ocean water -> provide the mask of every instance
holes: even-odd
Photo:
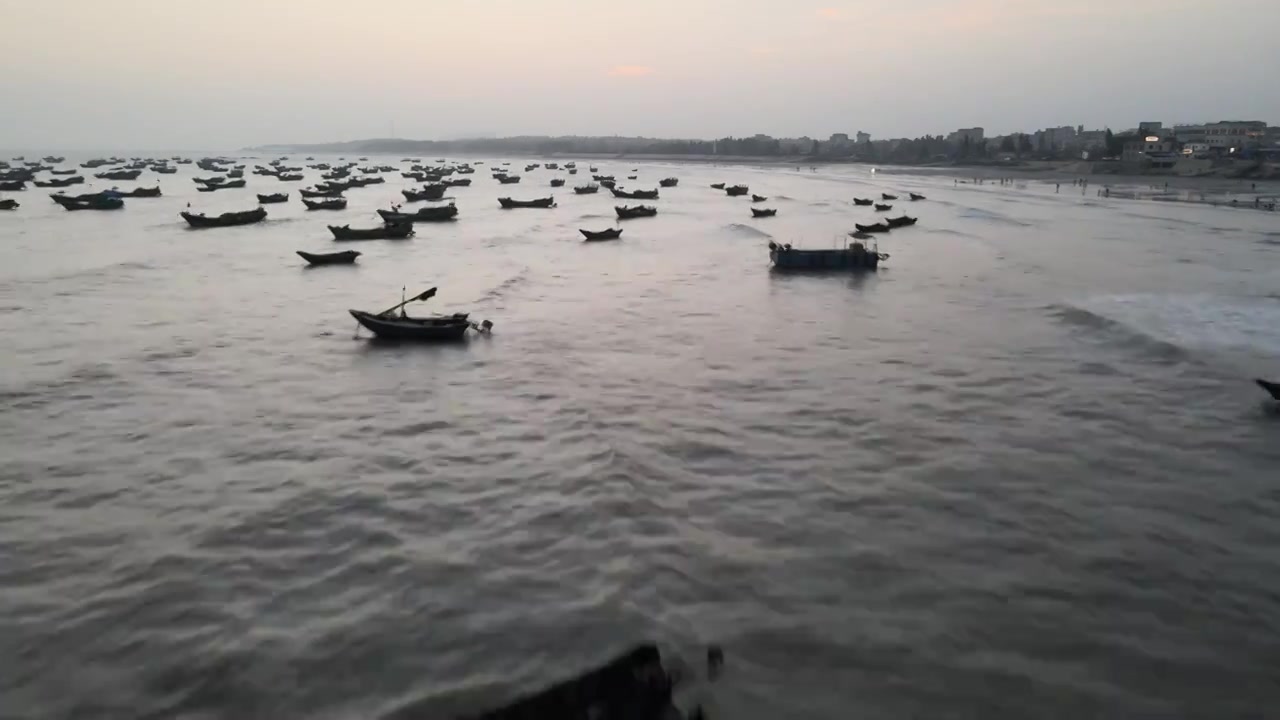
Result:
[[[564,677],[646,638],[694,665],[709,642],[725,647],[728,671],[713,693],[722,718],[1272,717],[1280,706],[1280,421],[1250,379],[1280,376],[1280,214],[1113,199],[1037,183],[974,186],[912,173],[596,161],[625,186],[648,188],[673,175],[656,218],[625,221],[621,241],[583,244],[577,231],[615,225],[611,195],[573,195],[588,166],[553,191],[542,168],[512,186],[497,186],[484,160],[470,187],[450,190],[461,211],[457,223],[420,225],[413,240],[334,244],[324,225],[372,226],[408,180],[351,190],[346,212],[306,212],[293,184],[250,175],[247,189],[196,194],[192,166],[135,184],[163,186],[165,198],[127,200],[123,212],[65,212],[36,189],[11,194],[23,207],[0,215],[0,456],[0,718],[446,718],[477,711]],[[895,204],[921,220],[878,241],[890,257],[878,274],[805,276],[770,273],[767,241],[826,248],[878,214],[849,199],[910,190],[929,199]],[[380,346],[357,334],[347,308],[378,310],[433,285],[440,294],[414,311],[466,311],[496,324],[492,336],[449,347]],[[260,226],[190,231],[176,214],[188,204],[211,213],[254,207],[253,192],[291,191]],[[306,269],[294,250],[360,249],[357,266]],[[708,188],[718,181],[748,184],[778,216],[752,220],[749,201]],[[552,194],[554,210],[500,210],[495,198]]]

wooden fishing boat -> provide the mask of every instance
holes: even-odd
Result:
[[[874,207],[877,212],[883,212],[891,210],[893,206],[891,204],[887,204],[875,203]]]
[[[600,185],[584,185],[582,186],[577,186],[573,189],[576,194],[594,194],[598,192]]]
[[[604,175],[598,174],[593,176],[593,180],[597,182],[608,181],[614,181],[615,177],[612,175]]]
[[[632,180],[634,180],[638,178],[638,176],[636,175],[631,175],[627,176],[627,179]]]
[[[750,208],[754,218],[769,217],[775,216],[778,210],[774,209],[768,209]]]
[[[0,210],[15,210],[21,205],[18,201],[11,199],[0,199]]]
[[[209,217],[202,213],[196,214],[184,211],[179,214],[194,228],[226,227],[253,224],[263,221],[267,216],[266,208],[259,207],[252,210],[226,213],[213,217]]]
[[[203,188],[196,188],[201,192],[210,192],[223,189],[233,189],[246,187],[246,181],[243,179],[235,179],[237,180],[222,181],[216,180],[212,182],[206,182]]]
[[[51,188],[61,188],[84,183],[84,178],[79,176],[64,178],[55,178],[45,181],[34,180],[33,183],[36,187]]]
[[[567,170],[568,174],[572,175],[576,175],[578,173],[578,169],[576,168],[568,168]]]
[[[909,197],[911,201],[918,201],[926,199],[925,195],[914,193],[909,193]]]
[[[766,196],[760,196],[753,193],[751,197],[753,203],[768,201]]]
[[[892,229],[914,225],[919,219],[905,215],[897,218],[886,218],[885,223]]]
[[[49,172],[53,175],[71,175],[77,173],[76,169],[72,168],[68,168],[64,169],[54,169]]]
[[[371,313],[353,309],[348,311],[359,324],[372,332],[378,339],[393,341],[432,342],[447,342],[465,339],[467,330],[472,329],[483,334],[489,333],[494,325],[488,319],[478,324],[469,319],[469,313],[424,317],[409,317],[404,311],[404,306],[411,302],[428,300],[436,294],[436,288],[432,288],[421,294],[408,299],[380,313]]]
[[[882,200],[890,201],[898,199],[897,195],[886,193],[882,193]]]
[[[159,174],[176,174],[178,171],[176,167],[160,166],[162,167],[153,167],[153,171]]]
[[[1256,379],[1255,381],[1257,385],[1269,393],[1273,399],[1280,401],[1280,383],[1267,381],[1262,379]]]
[[[515,200],[511,198],[499,198],[498,201],[503,209],[530,208],[551,208],[555,206],[554,196],[547,196],[549,197],[530,200]]]
[[[95,174],[95,178],[110,180],[134,180],[141,175],[141,170],[118,170],[114,171],[109,171]]]
[[[26,189],[25,180],[16,180],[12,181],[0,181],[0,191],[20,191]]]
[[[550,180],[550,187],[563,187],[565,184],[565,179],[561,178],[554,178]]]
[[[682,720],[686,717],[676,706],[673,695],[682,678],[669,673],[663,666],[658,648],[652,645],[641,645],[589,671],[533,694],[518,699],[503,706],[472,717],[466,720],[644,720]],[[689,708],[689,720],[705,717],[702,708]],[[708,720],[723,720],[723,716],[714,715]]]
[[[600,180],[599,183],[601,186],[612,190],[616,185],[615,181],[611,179]]]
[[[67,211],[86,210],[116,210],[124,208],[124,203],[123,199],[117,196],[104,194],[89,198],[81,199],[75,199],[60,203]]]
[[[258,203],[262,204],[285,203],[288,201],[288,193],[277,193],[275,194],[257,194]]]
[[[733,197],[734,196],[742,196],[748,194],[749,190],[748,186],[742,185],[736,185],[725,188],[726,195]]]
[[[442,179],[441,182],[447,187],[466,187],[470,186],[472,182],[471,178],[456,178],[452,179]]]
[[[888,259],[888,255],[869,248],[862,242],[851,243],[848,247],[840,249],[819,249],[815,250],[795,249],[789,244],[781,245],[771,241],[768,245],[773,269],[791,271],[876,270],[880,261]]]
[[[677,185],[679,181],[678,178],[673,177],[669,177],[660,180],[659,183],[660,187],[673,187]]]
[[[397,209],[389,210],[377,210],[378,214],[383,218],[384,222],[397,224],[421,222],[436,222],[449,221],[455,219],[458,213],[457,207],[451,203],[447,205],[422,207],[411,213],[401,212]]]
[[[305,199],[301,200],[308,210],[344,210],[347,206],[347,199],[340,197],[315,200]]]
[[[659,195],[659,190],[644,190],[628,191],[614,187],[609,189],[615,197],[626,199],[648,199],[646,200],[658,199]]]
[[[580,232],[584,237],[586,241],[598,241],[611,240],[619,238],[623,231],[621,228],[613,228],[602,231],[591,231],[580,228]]]
[[[286,182],[294,182],[304,180],[304,174],[291,174],[283,173],[276,176],[279,181]],[[228,175],[231,177],[237,177],[234,175]]]
[[[43,158],[43,162],[54,164],[61,163],[65,161],[65,157],[51,156],[47,156]]]
[[[348,241],[382,239],[402,239],[414,235],[414,229],[412,223],[405,222],[401,223],[388,223],[378,227],[365,229],[354,229],[347,226],[327,226],[336,241]]]
[[[855,223],[855,226],[859,232],[868,233],[885,233],[889,232],[891,228],[886,224],[884,222],[866,225]]]
[[[619,219],[626,219],[657,216],[657,208],[653,206],[638,205],[636,206],[625,206],[615,207],[616,213]]]
[[[311,265],[353,264],[362,253],[352,250],[329,253],[310,253],[303,251],[294,251],[301,257]]]
[[[114,188],[106,192],[120,197],[135,198],[153,198],[162,196],[161,188],[157,186],[153,188],[137,188],[127,191]]]
[[[862,198],[854,198],[853,203],[858,206],[870,206],[874,204],[874,200],[869,198],[866,199]]]
[[[516,184],[520,182],[522,176],[514,175],[504,175],[496,178],[502,184]]]
[[[401,191],[406,200],[411,202],[418,201],[435,201],[443,198],[448,186],[441,184],[433,184],[425,186],[419,190],[406,189]]]
[[[339,197],[343,195],[341,190],[335,191],[324,189],[304,189],[299,190],[300,196],[304,198],[318,198]]]

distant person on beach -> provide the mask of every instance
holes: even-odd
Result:
[[[1060,183],[1056,183],[1055,186],[1055,193],[1061,192],[1060,191]]]

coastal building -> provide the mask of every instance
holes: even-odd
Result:
[[[871,136],[869,133],[858,131],[856,134],[856,142],[861,145],[871,142]]]
[[[1171,137],[1163,137],[1155,133],[1144,135],[1140,134],[1124,144],[1121,158],[1123,162],[1137,165],[1144,169],[1171,169],[1177,161],[1180,155],[1177,141]]]
[[[1152,135],[1161,136],[1166,134],[1162,122],[1149,121],[1140,122],[1136,131],[1139,135],[1146,136]]]
[[[982,143],[984,139],[984,128],[980,127],[965,128],[952,132],[947,138],[948,142],[955,145],[962,145],[967,141],[972,145],[977,145]]]
[[[1077,145],[1078,129],[1069,125],[1053,128],[1048,128],[1038,131],[1034,134],[1033,141],[1035,147],[1050,150],[1056,150]]]

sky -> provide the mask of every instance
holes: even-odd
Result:
[[[0,79],[0,147],[81,150],[144,149],[233,149],[260,144],[325,142],[377,137],[425,139],[520,135],[632,135],[707,138],[762,133],[783,137],[865,131],[879,138],[945,133],[960,127],[983,126],[989,135],[1064,125],[1125,129],[1149,119],[1171,123],[1253,118],[1280,125],[1280,0],[0,0],[4,58]]]

